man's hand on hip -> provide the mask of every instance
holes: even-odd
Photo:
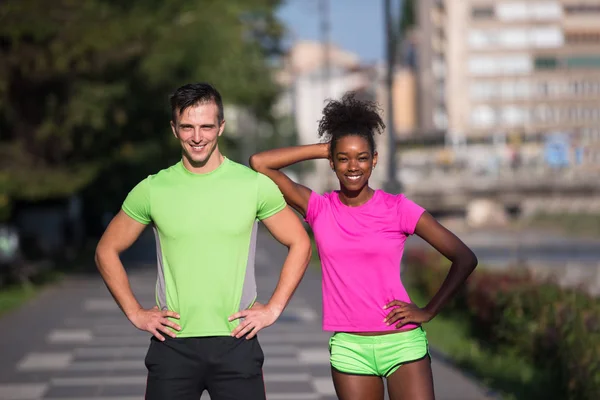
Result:
[[[130,320],[135,327],[141,330],[149,332],[161,341],[164,341],[165,339],[161,332],[174,338],[176,337],[176,333],[167,328],[170,327],[178,331],[182,328],[177,324],[169,320],[168,317],[179,319],[180,318],[179,314],[173,311],[162,311],[156,306],[151,309],[140,309],[131,315]]]
[[[272,306],[255,302],[251,308],[237,313],[229,317],[229,321],[243,318],[239,325],[232,331],[231,336],[238,338],[240,338],[247,334],[246,339],[252,339],[260,330],[273,324],[277,319],[281,313],[281,311]]]

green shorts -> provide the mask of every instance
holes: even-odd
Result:
[[[377,336],[365,336],[347,333],[336,333],[329,339],[330,361],[332,367],[339,372],[354,375],[370,375],[388,377],[404,364],[421,360],[429,356],[428,343],[424,329],[420,327],[412,330]]]

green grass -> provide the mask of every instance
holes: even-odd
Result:
[[[502,354],[488,348],[471,335],[468,330],[469,322],[457,315],[447,316],[442,313],[424,326],[431,346],[441,353],[458,367],[472,374],[487,387],[496,391],[501,394],[503,398],[513,400],[547,398],[544,392],[544,375],[539,371],[524,358],[516,354]],[[424,306],[426,302],[425,298],[412,290],[411,297],[418,306]]]
[[[5,288],[0,288],[0,316],[16,308],[22,304],[26,301],[32,298],[38,291],[36,286],[28,284],[29,285],[16,285]]]
[[[19,307],[26,302],[34,298],[43,288],[60,280],[65,275],[89,270],[94,267],[94,254],[96,241],[89,239],[71,262],[64,262],[60,265],[52,269],[44,270],[35,276],[31,278],[31,282],[20,284],[12,284],[8,286],[0,286],[0,316]]]
[[[89,260],[93,258],[88,245],[72,262],[65,262],[62,266],[47,270],[43,270],[31,277],[29,282],[21,283],[14,283],[7,286],[0,286],[0,316],[19,307],[26,302],[34,298],[43,288],[60,280],[65,274],[77,272],[81,270],[89,265]]]
[[[29,282],[18,284],[17,283],[6,286],[0,287],[0,316],[19,307],[26,302],[32,299],[45,287],[60,280],[63,275],[62,271],[53,270],[49,270],[40,273]]]

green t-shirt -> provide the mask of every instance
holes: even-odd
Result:
[[[221,165],[211,173],[195,174],[186,169],[181,161],[174,165],[144,179],[129,193],[122,206],[123,211],[133,219],[144,224],[152,223],[157,243],[158,276],[156,288],[156,300],[159,308],[177,311],[180,315],[178,337],[217,336],[227,336],[238,325],[239,321],[228,322],[228,317],[236,312],[250,307],[256,299],[256,289],[254,263],[258,220],[266,219],[285,208],[286,203],[279,189],[269,178],[242,165],[225,158]]]

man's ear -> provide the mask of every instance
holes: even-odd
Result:
[[[226,121],[224,120],[223,120],[220,125],[219,130],[218,136],[221,136],[224,131]]]
[[[173,121],[170,121],[170,125],[172,130],[173,135],[177,138],[178,137],[175,124]]]

